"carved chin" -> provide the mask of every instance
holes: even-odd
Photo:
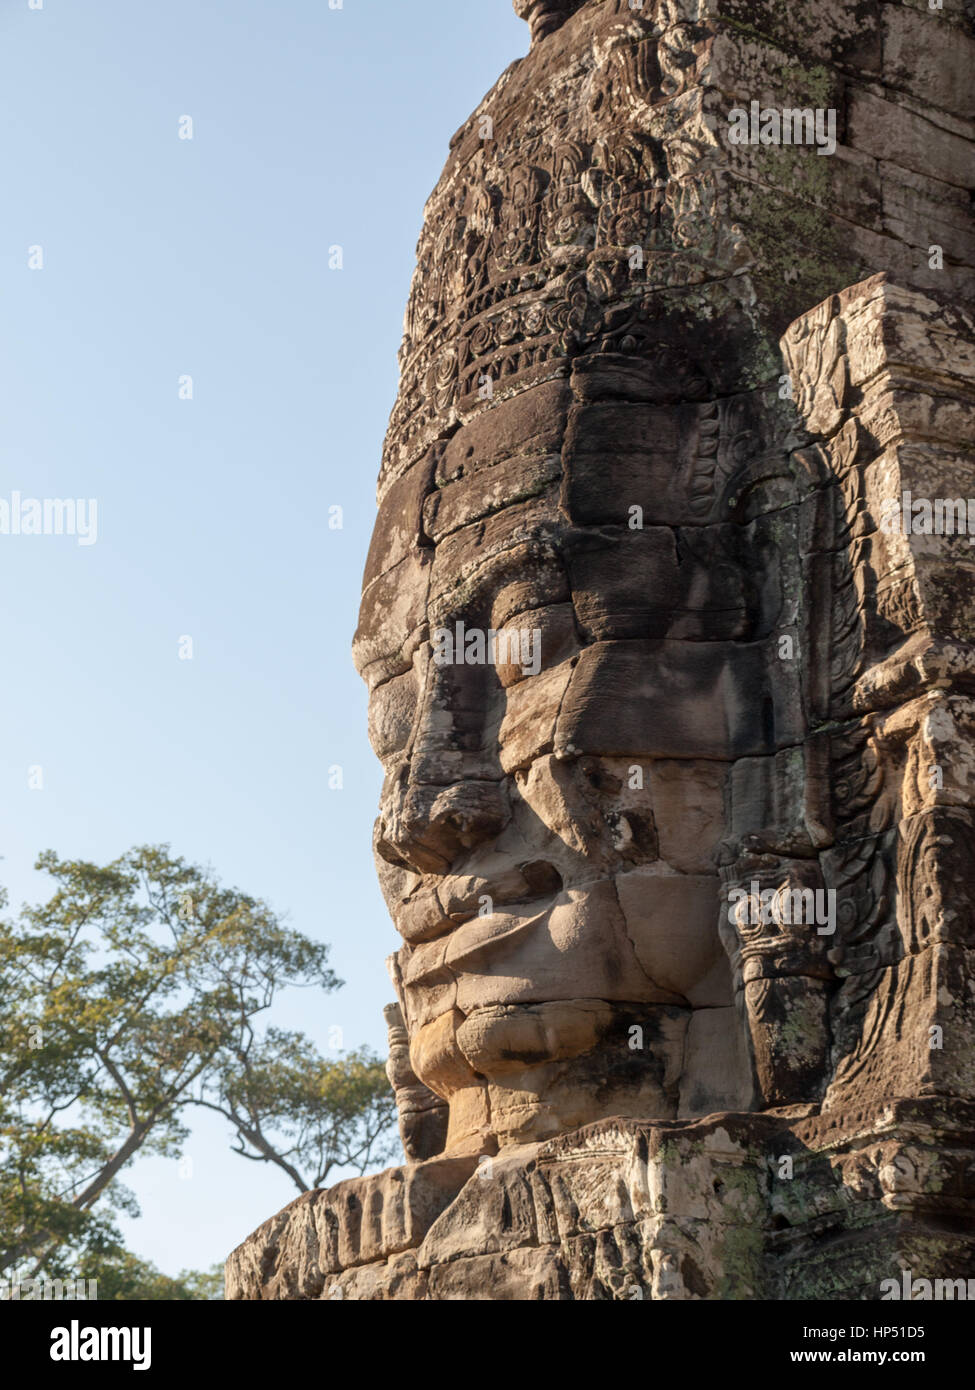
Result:
[[[449,1101],[448,1153],[543,1139],[602,1117],[607,1113],[668,1119],[677,1115],[679,1078],[690,1011],[592,999],[580,999],[546,1003],[487,1006],[465,1015],[455,1007],[416,1032],[410,1051],[412,1069],[426,1086]]]

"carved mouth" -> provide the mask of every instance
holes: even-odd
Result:
[[[489,915],[477,916],[455,927],[447,951],[451,970],[476,970],[496,957],[523,936],[532,932],[549,910],[548,906],[533,912],[524,911],[528,904],[518,904],[512,912],[496,912]],[[516,907],[521,907],[523,911],[519,913]]]
[[[492,911],[452,925],[441,937],[411,946],[402,957],[402,978],[412,1025],[425,1023],[451,1009],[465,1016],[478,1008],[588,997],[609,1001],[625,999],[687,1007],[685,994],[652,978],[625,929],[614,881],[602,878],[564,891],[554,897],[496,907]]]
[[[449,986],[456,980],[458,970],[472,972],[479,976],[492,975],[491,964],[498,955],[518,944],[519,940],[534,930],[550,913],[552,904],[536,905],[529,912],[527,904],[512,905],[514,911],[499,911],[487,916],[475,916],[462,923],[450,922],[443,942],[429,941],[418,946],[410,955],[403,968],[403,982],[408,991]]]
[[[476,918],[492,915],[499,907],[522,906],[536,910],[540,901],[553,899],[563,890],[563,877],[554,866],[543,860],[533,860],[519,864],[513,862],[508,872],[500,871],[489,877],[456,874],[426,878],[395,915],[397,927],[407,941],[416,942],[433,940]]]

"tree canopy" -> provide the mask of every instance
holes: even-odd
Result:
[[[137,1154],[179,1155],[193,1106],[215,1111],[228,1120],[236,1154],[281,1168],[300,1191],[323,1184],[335,1169],[350,1167],[360,1173],[393,1157],[395,1106],[381,1059],[364,1047],[329,1060],[306,1035],[271,1024],[264,1018],[285,987],[313,987],[329,993],[342,985],[328,965],[329,947],[287,926],[265,902],[219,884],[211,872],[171,855],[168,846],[143,846],[103,867],[45,852],[35,865],[53,878],[56,890],[45,904],[24,908],[15,922],[0,921],[0,1271],[10,1277],[58,1271],[68,1258],[89,1271],[97,1265],[115,1289],[164,1288],[167,1278],[123,1250],[112,1212],[138,1210],[119,1177]],[[182,1275],[168,1286],[205,1289],[207,1276]],[[208,1293],[101,1294],[108,1297],[208,1297]]]

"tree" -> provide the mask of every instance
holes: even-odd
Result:
[[[395,1102],[382,1061],[363,1047],[334,1062],[322,1058],[304,1037],[270,1028],[263,1039],[255,1038],[249,1020],[242,1020],[240,1048],[221,1071],[213,1071],[201,1081],[195,1103],[224,1115],[233,1124],[238,1138],[234,1151],[254,1161],[268,1162],[281,1168],[302,1192],[323,1185],[334,1168],[354,1167],[359,1173],[389,1160],[399,1147],[390,1133],[396,1117]]]
[[[333,991],[342,985],[328,966],[329,947],[288,928],[264,902],[220,885],[210,872],[171,856],[167,846],[138,847],[105,867],[42,853],[35,866],[51,875],[58,887],[47,904],[25,908],[16,923],[0,922],[0,1269],[32,1274],[63,1262],[66,1253],[93,1263],[120,1259],[121,1246],[110,1212],[135,1208],[119,1177],[138,1152],[176,1156],[187,1133],[185,1113],[198,1104],[225,1115],[235,1128],[238,1154],[282,1167],[301,1190],[318,1183],[339,1163],[363,1170],[389,1155],[394,1106],[380,1059],[363,1050],[327,1062],[304,1034],[258,1024],[283,988],[297,985]]]
[[[84,1281],[96,1283],[98,1301],[219,1301],[223,1299],[224,1267],[219,1264],[206,1271],[183,1271],[175,1277],[165,1275],[149,1262],[143,1260],[121,1247],[116,1247],[97,1255],[87,1254]],[[61,1279],[69,1286],[74,1278],[74,1265],[55,1262],[46,1271],[48,1279]]]

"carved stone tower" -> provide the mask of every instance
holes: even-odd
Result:
[[[387,773],[374,840],[382,887],[403,944],[389,962],[398,1000],[387,1012],[406,1166],[302,1196],[233,1252],[227,1290],[236,1298],[875,1299],[903,1267],[926,1279],[975,1277],[971,1173],[975,1155],[975,358],[971,194],[974,41],[959,4],[812,1],[798,8],[740,0],[514,0],[533,39],[455,136],[419,240],[355,656],[370,691],[370,737]]]

